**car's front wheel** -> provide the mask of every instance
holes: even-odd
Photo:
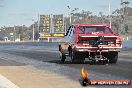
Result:
[[[63,62],[64,64],[66,57],[66,56],[62,54],[61,57],[61,62]]]

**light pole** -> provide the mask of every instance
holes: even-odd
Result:
[[[70,20],[69,18],[70,24],[71,26],[71,13],[70,8],[71,10],[70,6],[67,6],[67,7],[69,10],[69,16]]]
[[[16,33],[15,29],[16,30],[14,25],[14,34],[13,32],[14,36],[14,43],[16,39],[16,34],[15,31]]]
[[[32,38],[34,43],[34,19],[32,20],[33,22],[33,32],[32,30],[33,33]]]
[[[71,15],[77,10],[80,8],[73,8],[75,9],[71,10],[70,6],[67,6],[67,7],[69,10],[70,22],[70,26],[72,23],[72,19]]]
[[[111,18],[110,13],[111,15],[111,6],[109,2],[109,24],[111,29]]]
[[[4,36],[3,34],[4,38],[4,41],[8,41],[8,39],[6,31],[6,27],[3,28]]]
[[[38,31],[37,29],[38,33],[38,43],[39,41],[39,32],[40,20],[40,14],[38,14]]]

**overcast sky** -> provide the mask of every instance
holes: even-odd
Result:
[[[118,8],[120,8],[120,0],[0,0],[0,27],[1,27],[5,25],[6,26],[21,25],[25,25],[29,26],[32,22],[32,18],[33,19],[37,20],[38,16],[38,14],[64,14],[66,17],[70,11],[67,7],[68,6],[70,6],[71,10],[75,8],[79,8],[80,11],[83,10],[91,11],[94,14],[98,15],[99,12],[103,12],[104,14],[108,14],[108,8],[109,2],[111,5],[111,12]],[[132,7],[132,0],[128,0],[130,1],[129,7]]]

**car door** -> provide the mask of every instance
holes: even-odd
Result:
[[[61,47],[63,50],[64,51],[68,51],[68,48],[70,43],[70,39],[71,35],[72,27],[70,26],[64,38],[61,39],[60,44],[61,42]]]

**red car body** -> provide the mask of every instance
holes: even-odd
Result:
[[[73,62],[77,61],[82,62],[84,62],[86,57],[87,58],[94,60],[93,61],[107,60],[107,61],[112,63],[116,63],[118,58],[118,53],[122,47],[122,43],[121,39],[119,35],[114,33],[111,28],[110,28],[105,24],[75,24],[71,26],[70,26],[67,32],[65,37],[60,40],[59,49],[59,50],[62,54],[61,62],[62,61],[64,62],[66,58],[66,56],[70,56],[71,57],[71,61]]]

